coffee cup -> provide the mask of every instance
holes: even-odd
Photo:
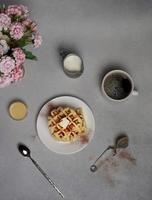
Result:
[[[134,82],[131,76],[126,72],[122,70],[113,70],[109,72],[108,72],[103,78],[101,86],[101,89],[104,96],[110,100],[116,102],[120,102],[125,100],[129,98],[131,95],[136,96],[138,95],[138,91],[136,90],[135,89]]]

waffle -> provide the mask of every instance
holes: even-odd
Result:
[[[85,134],[86,134],[86,125],[82,110],[81,108],[73,109],[75,108],[65,107],[59,107],[57,108],[52,110],[49,115],[48,118],[48,123],[49,131],[54,138],[59,141],[68,142],[77,140],[79,137]]]

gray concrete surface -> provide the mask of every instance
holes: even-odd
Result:
[[[18,142],[23,142],[31,148],[33,156],[60,187],[68,200],[152,200],[152,102],[152,0],[146,0],[39,0],[17,1],[5,1],[2,2],[13,3],[23,3],[29,6],[33,17],[38,22],[41,33],[43,37],[43,44],[39,49],[34,52],[39,58],[38,62],[26,61],[25,65],[26,73],[23,81],[19,84],[0,90],[0,196],[0,200],[58,200],[58,196],[35,168],[29,160],[22,157],[18,152],[16,146]],[[66,94],[77,96],[85,100],[92,108],[96,122],[96,132],[93,141],[82,151],[73,155],[65,156],[56,154],[48,150],[39,140],[36,134],[35,123],[37,114],[41,106],[46,100],[55,96]],[[131,74],[139,91],[139,96],[130,98],[125,102],[118,104],[113,104],[103,98],[100,92],[99,86],[100,78],[103,74],[110,64],[122,65],[125,70]],[[136,160],[136,165],[128,162],[130,161],[118,161],[120,165],[110,169],[112,184],[109,181],[105,170],[109,167],[101,168],[96,174],[92,174],[89,170],[89,166],[100,152],[108,145],[112,143],[116,135],[122,132],[127,133],[130,139],[130,145],[128,150]],[[79,79],[70,79],[63,73],[57,51],[60,46],[71,48],[77,50],[83,58],[85,69],[84,73]],[[9,102],[17,98],[23,100],[29,105],[29,111],[28,116],[25,120],[18,122],[14,121],[9,117],[7,109]]]

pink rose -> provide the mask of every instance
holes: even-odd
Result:
[[[28,11],[27,7],[23,5],[12,5],[8,6],[8,7],[6,11],[7,14],[10,15],[15,15],[20,16],[26,14],[27,16]]]
[[[17,22],[15,23],[13,23],[10,28],[10,34],[12,38],[17,40],[22,38],[22,37],[24,34],[24,27],[21,23]]]
[[[21,48],[16,48],[14,49],[13,50],[13,55],[15,59],[16,63],[17,67],[18,66],[24,63],[25,59],[25,54]]]
[[[12,78],[13,82],[16,82],[22,79],[24,75],[24,70],[22,66],[21,66],[14,68],[11,73]]]
[[[35,34],[33,37],[33,39],[34,47],[37,48],[41,45],[42,41],[42,37],[38,34]]]
[[[7,30],[11,23],[11,19],[8,15],[1,13],[0,16],[0,30],[5,29],[3,30]]]
[[[15,67],[15,60],[8,56],[3,56],[0,61],[0,70],[3,74],[4,72],[4,75],[6,75],[10,73]]]

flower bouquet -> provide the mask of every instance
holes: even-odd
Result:
[[[10,5],[6,7],[5,5],[0,5],[0,87],[4,87],[9,85],[22,79],[24,75],[24,69],[23,64],[25,60],[26,59],[37,60],[37,57],[30,52],[25,49],[26,46],[32,44],[36,48],[40,46],[42,40],[40,35],[39,34],[37,29],[37,25],[34,21],[29,18],[29,12],[26,6],[20,5]]]

